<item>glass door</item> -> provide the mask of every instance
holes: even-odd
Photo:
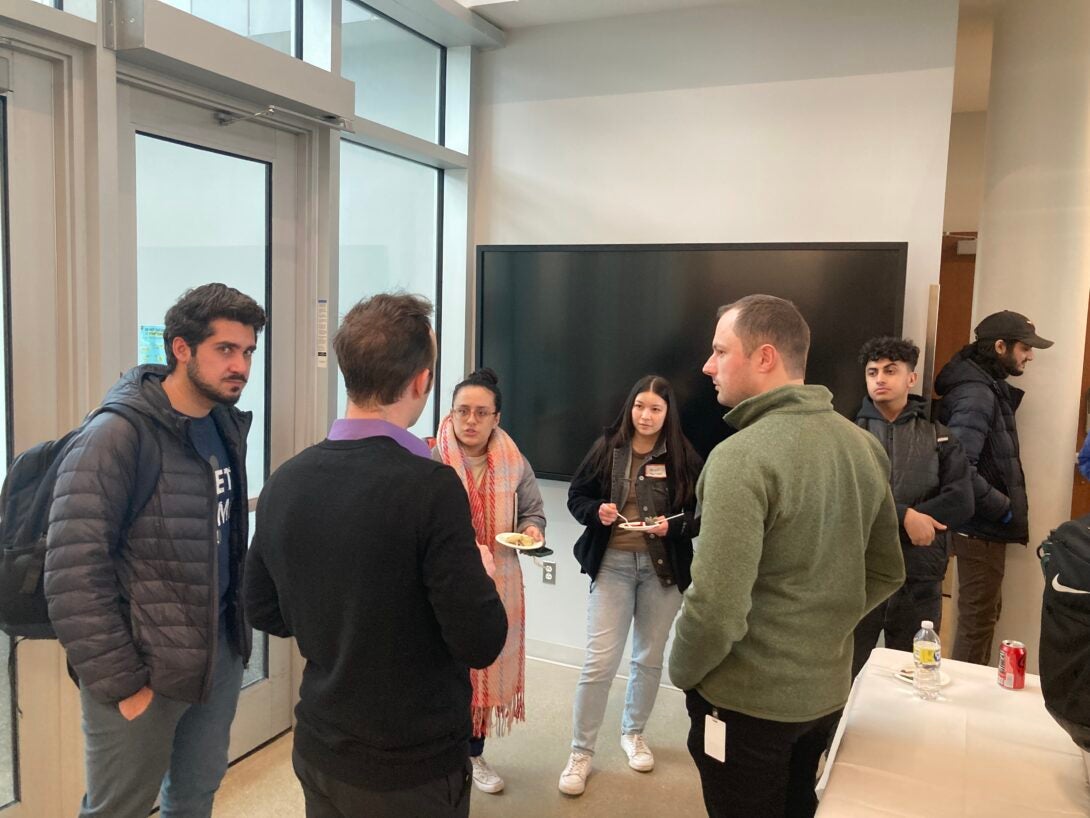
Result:
[[[6,474],[10,459],[10,415],[9,410],[10,370],[8,366],[8,342],[10,327],[8,306],[9,280],[7,241],[7,100],[0,96],[0,329],[0,370],[4,375],[0,390],[0,480]],[[10,805],[18,799],[17,741],[14,716],[17,711],[16,691],[12,672],[17,666],[13,654],[13,639],[0,633],[0,809]]]
[[[183,102],[124,84],[119,90],[122,189],[133,193],[122,213],[122,235],[123,269],[122,286],[120,353],[123,364],[166,362],[162,338],[164,313],[185,290],[214,280],[236,288],[263,304],[270,320],[258,343],[251,375],[237,408],[253,413],[246,465],[252,528],[255,501],[271,468],[293,454],[296,343],[295,282],[298,276],[296,244],[296,135],[258,122],[217,119],[214,107]],[[231,756],[236,758],[291,726],[290,645],[255,631],[253,655],[245,674],[238,715],[233,726]]]

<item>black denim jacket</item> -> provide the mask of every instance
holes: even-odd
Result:
[[[641,515],[644,519],[681,513],[681,517],[669,521],[667,536],[644,535],[656,574],[665,587],[676,585],[683,592],[691,582],[692,538],[699,534],[699,520],[695,498],[683,507],[676,508],[671,505],[669,474],[666,479],[647,477],[647,465],[666,463],[666,444],[661,440],[637,473],[636,496]],[[603,525],[598,517],[598,510],[602,503],[611,502],[622,508],[629,491],[632,450],[630,446],[614,449],[611,473],[608,483],[598,474],[589,458],[585,458],[569,487],[568,507],[574,518],[586,528],[572,550],[583,571],[594,580],[608,544],[613,527]],[[694,486],[702,465],[697,459],[690,476]]]

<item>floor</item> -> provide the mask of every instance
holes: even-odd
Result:
[[[471,802],[472,817],[515,816],[522,818],[575,818],[610,815],[628,818],[681,818],[704,815],[699,779],[685,747],[688,721],[681,692],[663,687],[645,734],[656,756],[656,770],[645,774],[630,770],[619,744],[620,718],[626,680],[615,680],[592,771],[584,796],[573,798],[559,793],[556,783],[570,752],[572,698],[579,671],[571,667],[527,659],[527,722],[516,726],[510,737],[490,739],[484,755],[507,783],[504,792],[492,796],[474,790]],[[232,767],[217,798],[213,818],[303,818],[303,797],[290,766],[291,736],[285,736]]]

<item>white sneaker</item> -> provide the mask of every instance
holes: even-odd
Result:
[[[482,755],[471,758],[473,780],[476,787],[484,793],[497,793],[502,791],[505,785],[504,781],[484,759]]]
[[[559,779],[559,790],[568,795],[580,795],[584,792],[587,778],[589,774],[592,762],[592,756],[584,753],[572,752],[566,766]]]
[[[630,735],[622,735],[620,743],[628,758],[629,765],[632,769],[642,772],[648,772],[654,769],[654,756],[640,733]]]

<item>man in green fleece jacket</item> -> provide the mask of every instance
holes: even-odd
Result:
[[[701,776],[705,804],[711,817],[813,816],[817,804],[814,788],[817,764],[849,694],[854,629],[864,615],[902,586],[905,576],[887,457],[878,440],[835,412],[827,388],[803,384],[810,334],[805,320],[792,303],[769,295],[751,295],[720,309],[711,355],[702,371],[713,379],[720,404],[733,408],[724,419],[738,431],[712,451],[697,486],[697,497],[702,509],[702,529],[668,667],[673,683],[686,692],[691,724],[688,745]]]

